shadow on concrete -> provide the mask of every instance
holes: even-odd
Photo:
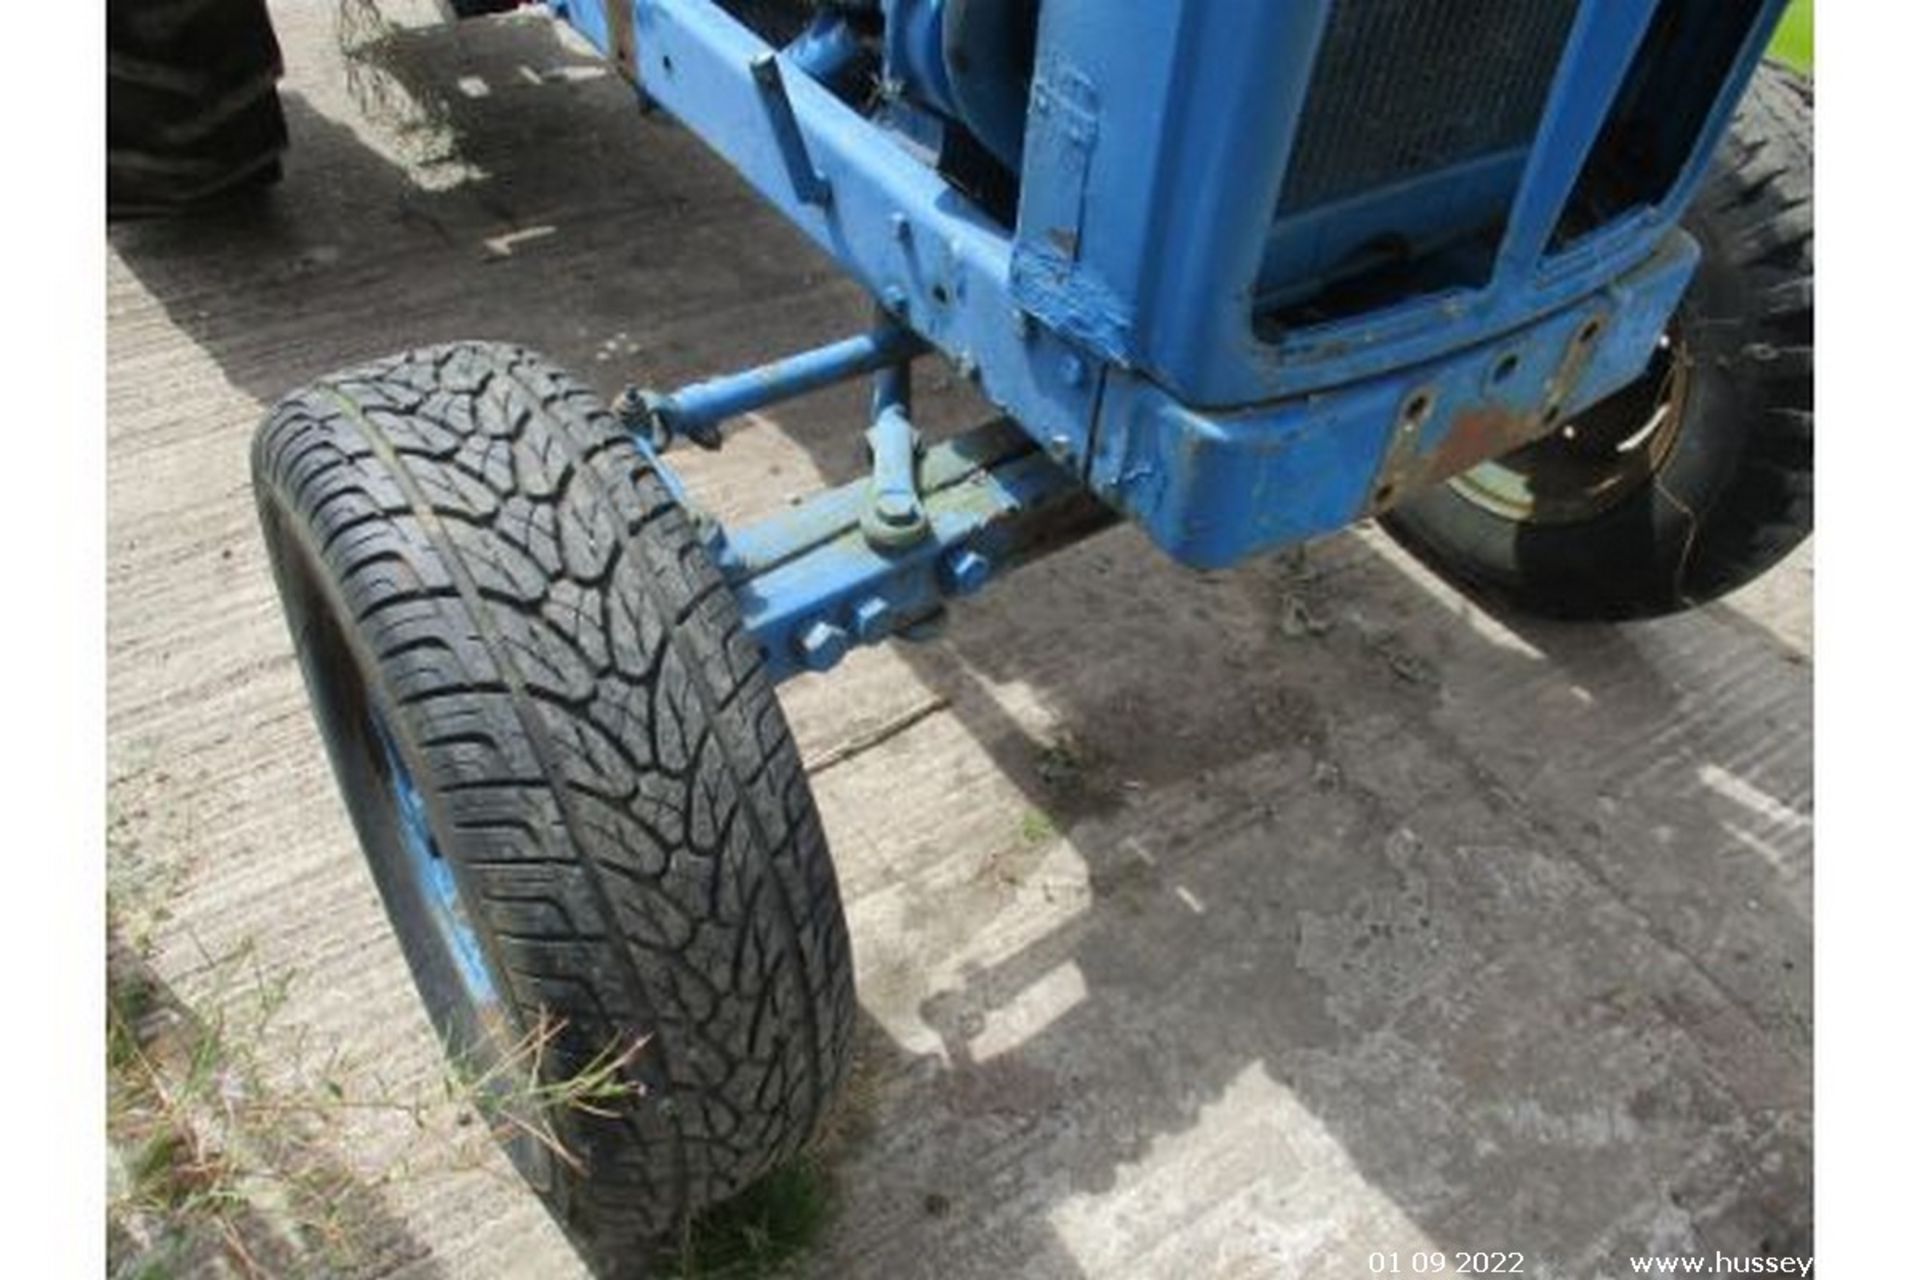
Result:
[[[1693,618],[1648,628],[1527,628],[1499,644],[1478,638],[1402,557],[1356,535],[1229,574],[1198,578],[1159,563],[1133,534],[1116,534],[1024,572],[1019,602],[991,595],[912,664],[1087,862],[1088,904],[1073,922],[926,1000],[920,1014],[943,1038],[938,1070],[901,1065],[883,1110],[915,1117],[942,1154],[921,1170],[994,1168],[998,1149],[1030,1150],[1025,1175],[1058,1183],[1057,1204],[1091,1194],[1182,1201],[1207,1168],[1179,1155],[1179,1135],[1205,1128],[1210,1152],[1251,1146],[1219,1202],[1264,1177],[1311,1201],[1311,1178],[1286,1176],[1289,1164],[1381,1193],[1433,1249],[1519,1248],[1576,1276],[1623,1265],[1632,1242],[1690,1237],[1729,1254],[1811,1254],[1810,1067],[1810,827],[1801,816],[1809,773],[1807,673],[1764,632]],[[981,1225],[971,1236],[925,1226],[974,1275],[1060,1250],[1051,1214],[995,1217],[993,1196],[954,1178],[935,1187]],[[984,1062],[970,1045],[1059,983],[1069,969],[1076,989],[1069,1009]],[[968,882],[914,904],[913,919],[982,921],[998,887]],[[1023,683],[1046,691],[1056,729],[1039,737],[1004,711],[994,690]],[[1263,1108],[1292,1108],[1287,1137],[1233,1135]],[[1030,618],[1034,599],[1073,624],[1038,637]],[[1318,1128],[1339,1150],[1333,1157],[1297,1150],[1299,1131]],[[1063,786],[1055,745],[1064,737],[1085,763]],[[1127,1271],[1125,1255],[1104,1257],[1097,1274]],[[1328,629],[1300,634],[1300,608]],[[1230,1208],[1257,1223],[1260,1204]]]
[[[851,1221],[819,1259],[822,1273],[1054,1276],[1295,1270],[1411,1238],[1448,1250],[1525,1249],[1549,1274],[1593,1274],[1660,1243],[1738,1253],[1810,1253],[1810,672],[1729,609],[1637,628],[1553,628],[1474,612],[1373,536],[1353,533],[1227,574],[1189,575],[1121,529],[1023,571],[1021,584],[961,612],[943,643],[902,655],[1086,865],[1081,882],[1051,884],[1050,841],[992,851],[993,875],[911,891],[913,919],[980,923],[1054,889],[1086,898],[1074,917],[919,1002],[940,1051],[912,1053],[870,1016],[835,1149]],[[114,251],[235,383],[264,402],[329,368],[446,337],[506,337],[541,349],[611,394],[640,370],[662,385],[753,362],[862,325],[868,300],[679,128],[637,113],[628,94],[534,17],[390,35],[377,54],[445,147],[442,161],[401,163],[289,89],[292,149],[285,186],[256,205],[204,222],[115,227]],[[831,482],[859,473],[862,390],[847,387],[783,407],[773,420]],[[1242,1253],[1184,1260],[1149,1247],[1211,1212],[1242,1226]],[[1380,1238],[1262,1234],[1276,1217],[1333,1228],[1360,1195]],[[1012,685],[1040,690],[1054,727],[1038,733],[999,696]],[[936,387],[922,402],[934,427],[966,419],[966,396]],[[1121,1198],[1128,1233],[1101,1227],[1092,1198]]]

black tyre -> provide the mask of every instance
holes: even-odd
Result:
[[[109,217],[123,217],[183,211],[278,179],[287,135],[276,84],[282,70],[281,54],[263,0],[109,0],[107,19],[108,120],[107,165]]]
[[[850,951],[833,869],[807,782],[757,648],[682,508],[590,391],[542,359],[516,347],[471,343],[417,351],[330,377],[281,401],[256,437],[253,472],[266,542],[319,723],[364,850],[430,1013],[457,1062],[497,1082],[497,1064],[539,1060],[539,1116],[507,1114],[507,1149],[596,1268],[620,1272],[695,1211],[726,1198],[798,1150],[826,1108],[847,1059],[853,1009]],[[598,1081],[589,1105],[570,1105],[572,1083]]]
[[[1389,531],[1442,573],[1538,614],[1572,619],[1624,619],[1669,613],[1708,601],[1759,576],[1803,541],[1813,524],[1813,224],[1811,86],[1788,69],[1762,65],[1684,223],[1703,249],[1702,263],[1646,376],[1543,440],[1412,497],[1383,520]]]

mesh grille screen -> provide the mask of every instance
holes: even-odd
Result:
[[[1318,55],[1280,204],[1281,213],[1297,211],[1527,143],[1534,133],[1580,0],[1335,0]]]

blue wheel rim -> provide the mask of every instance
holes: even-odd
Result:
[[[415,886],[450,966],[477,1012],[498,1009],[501,997],[451,866],[434,839],[424,799],[400,755],[393,736],[377,711],[369,715],[381,750],[385,781],[393,804],[407,873]]]
[[[368,717],[380,749],[380,765],[392,804],[406,874],[416,888],[439,947],[470,1009],[478,1041],[449,1045],[455,1064],[481,1087],[476,1100],[491,1120],[534,1109],[516,1092],[518,1075],[500,1068],[513,1064],[521,1051],[512,1034],[508,1012],[451,865],[434,838],[425,800],[400,754],[394,736],[377,711],[369,708]],[[511,1160],[538,1189],[549,1186],[551,1174],[545,1149],[531,1135],[528,1121],[496,1124],[495,1136],[503,1143]]]

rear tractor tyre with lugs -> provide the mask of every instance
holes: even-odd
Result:
[[[1387,514],[1385,528],[1443,575],[1527,612],[1569,620],[1624,620],[1673,613],[1713,600],[1758,578],[1802,543],[1813,526],[1813,350],[1814,306],[1812,86],[1784,66],[1760,66],[1683,222],[1703,250],[1698,270],[1645,375],[1544,438],[1420,493]]]
[[[107,197],[109,218],[186,213],[273,183],[279,179],[288,136],[277,88],[283,63],[265,0],[109,0],[107,7]]]

